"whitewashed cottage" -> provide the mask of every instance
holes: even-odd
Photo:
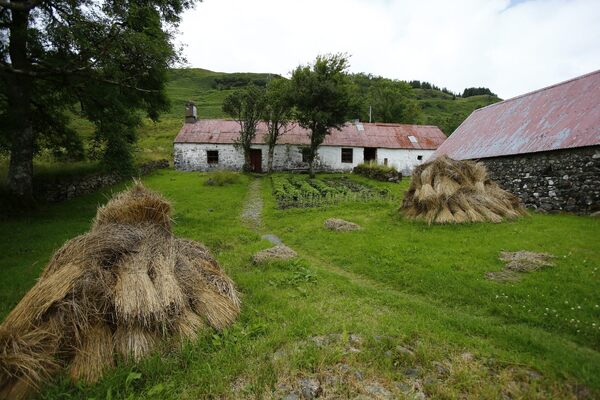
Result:
[[[347,124],[340,130],[333,129],[319,149],[315,169],[323,171],[349,171],[359,164],[366,161],[375,161],[380,164],[393,166],[406,175],[417,165],[425,161],[447,138],[437,126],[353,122]],[[220,119],[196,119],[195,106],[187,110],[186,122],[174,141],[174,164],[176,169],[190,171],[206,171],[220,169],[241,170],[244,162],[243,153],[234,146],[235,141],[239,136],[240,125],[235,121]],[[281,136],[275,148],[273,166],[273,170],[302,170],[308,167],[302,149],[309,145],[308,131],[294,124],[290,130]],[[268,149],[264,139],[267,132],[266,124],[260,122],[251,153],[252,171],[259,172],[266,170]]]

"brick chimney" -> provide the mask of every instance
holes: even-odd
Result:
[[[191,101],[186,102],[185,117],[185,123],[195,123],[197,120],[197,110],[195,105],[196,104]]]

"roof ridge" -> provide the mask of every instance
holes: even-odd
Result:
[[[375,122],[367,122],[359,121],[358,123],[368,126],[370,125],[383,126],[400,126],[423,127],[431,127],[439,129],[439,127],[435,125],[425,124],[415,124],[397,123]],[[227,118],[198,118],[195,123],[203,121],[216,121],[237,122],[235,119]],[[348,121],[343,125],[349,125],[351,126],[357,123],[353,121]],[[291,121],[292,124],[300,126],[299,121]],[[266,123],[266,120],[261,120],[258,122]]]
[[[541,88],[507,99],[503,100],[499,102],[488,105],[474,110],[473,113],[477,112],[481,110],[502,104],[516,100],[540,92],[556,87],[591,76],[592,75],[600,73],[600,69],[573,78]]]

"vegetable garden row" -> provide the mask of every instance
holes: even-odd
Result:
[[[389,190],[372,187],[368,185],[360,183],[346,177],[334,177],[309,179],[307,176],[300,175],[296,176],[272,176],[273,192],[279,208],[290,208],[315,207],[347,201],[378,201],[392,198]]]

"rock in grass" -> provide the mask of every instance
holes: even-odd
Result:
[[[254,255],[253,260],[253,264],[258,264],[270,261],[281,260],[286,260],[294,258],[298,255],[296,252],[290,248],[284,245],[279,245],[271,248],[260,251]]]
[[[325,227],[331,230],[338,231],[351,231],[363,229],[358,224],[340,219],[334,218],[330,218],[325,221]]]
[[[305,378],[298,381],[301,391],[303,399],[308,399],[310,400],[319,397],[322,392],[322,389],[320,383],[317,379],[311,378]]]

